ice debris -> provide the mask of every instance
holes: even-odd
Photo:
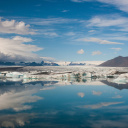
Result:
[[[5,71],[7,72],[1,72],[0,74],[0,78],[3,79],[3,78],[8,79],[13,79],[14,81],[19,79],[20,80],[28,81],[30,78],[31,80],[34,79],[51,80],[74,81],[74,79],[78,81],[83,80],[87,78],[95,78],[93,79],[99,78],[97,79],[104,78],[113,78],[112,82],[119,83],[128,83],[128,73],[126,73],[126,70],[122,68],[115,68],[93,67],[89,68],[79,67],[56,67],[58,68],[52,67],[43,67],[40,70],[34,67],[33,68],[25,67],[26,68],[22,71],[16,72],[11,72]]]

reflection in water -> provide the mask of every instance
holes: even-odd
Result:
[[[81,92],[79,92],[78,95],[79,96],[82,98],[83,98],[85,94]]]
[[[122,118],[120,120],[116,119],[118,120],[112,120],[114,119],[108,120],[103,118],[103,119],[91,121],[88,121],[89,124],[91,124],[90,128],[109,128],[107,127],[112,128],[127,128],[128,124],[126,120],[128,119],[128,114],[126,117],[124,116],[119,117]]]
[[[122,96],[118,95],[115,96],[111,98],[122,98]]]
[[[27,109],[31,109],[31,106],[29,105],[23,105],[28,102],[32,103],[30,102],[35,102],[40,99],[43,99],[40,97],[36,96],[32,96],[33,93],[35,93],[35,90],[29,90],[31,91],[26,90],[28,91],[15,92],[11,91],[13,92],[8,92],[3,94],[3,95],[0,96],[0,101],[2,104],[0,106],[0,110],[6,109],[10,109],[10,108],[16,111],[27,110]]]
[[[126,84],[119,84],[107,81],[108,80],[102,80],[101,82],[109,86],[111,86],[115,88],[120,90],[124,89],[128,89],[128,83]]]
[[[12,109],[16,111],[27,110],[27,109],[31,109],[31,106],[29,105],[25,105],[25,103],[37,102],[35,101],[42,99],[41,97],[34,95],[32,95],[36,93],[43,87],[39,84],[33,85],[29,84],[29,85],[20,86],[20,84],[16,84],[16,82],[14,85],[4,86],[4,87],[2,86],[0,90],[1,90],[0,93],[0,101],[1,105],[0,106],[0,110],[7,109]]]
[[[87,108],[96,109],[109,106],[112,105],[120,104],[124,102],[100,102],[102,103],[91,105],[78,106],[81,108]]]
[[[0,123],[0,127],[11,128],[16,128],[20,127],[25,128],[67,128],[109,128],[107,127],[114,128],[124,128],[128,127],[127,118],[128,120],[128,113],[127,109],[128,109],[127,90],[120,90],[123,89],[128,89],[128,85],[119,85],[115,83],[106,80],[92,79],[75,79],[70,80],[50,81],[31,81],[27,82],[21,81],[1,81],[0,84]]]
[[[97,95],[99,96],[103,93],[101,92],[100,92],[92,91],[93,95]]]
[[[0,118],[0,127],[10,128],[11,126],[11,128],[20,127],[18,126],[22,127],[29,123],[29,120],[35,118],[35,114],[22,113],[20,114],[15,114],[1,115]]]

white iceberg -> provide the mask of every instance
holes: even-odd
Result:
[[[22,74],[18,72],[9,72],[11,73],[7,73],[6,76],[8,78],[23,78],[23,74]]]
[[[128,73],[123,74],[119,75],[120,76],[112,81],[119,84],[124,84],[128,83]]]

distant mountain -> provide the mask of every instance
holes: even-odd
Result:
[[[15,62],[4,62],[0,61],[0,65],[13,66],[15,65]]]
[[[86,65],[86,63],[82,63],[72,62],[68,65],[71,66],[79,66],[77,65],[81,66]]]
[[[107,61],[99,65],[100,66],[113,67],[128,67],[128,57],[125,57],[119,56],[115,58]]]
[[[1,65],[4,66],[16,66],[14,65],[21,66],[60,66],[58,64],[51,62],[46,62],[42,61],[41,63],[31,62],[21,62],[17,63],[13,62],[4,62],[0,61],[0,67]]]

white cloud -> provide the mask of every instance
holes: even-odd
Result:
[[[77,95],[81,97],[82,98],[83,98],[85,94],[81,92],[77,93]]]
[[[70,0],[73,2],[94,2],[92,1],[96,2],[95,1],[103,3],[112,5],[116,7],[120,10],[125,11],[123,12],[128,12],[128,1],[126,0]]]
[[[38,34],[43,35],[47,37],[51,37],[49,38],[54,37],[58,37],[60,35],[57,34],[55,29],[43,29],[39,30]]]
[[[68,12],[70,10],[64,10],[61,12]]]
[[[107,39],[114,40],[118,40],[119,42],[119,40],[123,41],[127,41],[128,39],[128,37],[124,35],[122,34],[124,33],[121,33],[117,34],[105,34],[106,37],[107,35]]]
[[[104,30],[108,29],[112,31],[116,31],[116,32],[118,31],[123,32],[121,31],[127,32],[128,30],[128,18],[126,17],[125,17],[115,14],[111,15],[105,15],[95,16],[91,18],[91,19],[86,22],[84,20],[83,24],[84,23],[86,27],[91,27],[93,30],[95,27],[99,28],[106,29]],[[120,37],[122,36],[118,37],[119,39],[123,37]]]
[[[63,18],[45,18],[47,19],[40,18],[36,18],[34,19],[33,19],[29,22],[32,24],[41,25],[50,26],[48,25],[62,24],[70,23],[75,22],[81,22],[77,19],[73,19]]]
[[[91,19],[88,21],[88,25],[86,26],[90,26],[103,27],[108,27],[113,26],[125,28],[123,27],[128,26],[128,18],[119,16],[120,15],[114,15],[116,16],[112,15],[106,15],[104,16],[96,16]]]
[[[19,36],[16,36],[12,39],[16,41],[27,42],[31,42],[34,41],[30,38],[23,37]]]
[[[81,108],[87,108],[96,109],[109,106],[112,105],[114,105],[123,103],[125,102],[102,102],[102,103],[91,105],[78,106]]]
[[[43,49],[44,48],[40,48],[35,45],[27,44],[23,43],[25,42],[29,42],[33,40],[31,38],[27,38],[18,36],[15,37],[11,38],[0,38],[0,57],[2,60],[3,58],[5,62],[6,60],[4,59],[9,59],[10,57],[10,60],[19,59],[19,61],[24,59],[27,60],[32,60],[40,58],[34,53],[32,52],[35,52]]]
[[[102,92],[98,92],[94,91],[92,92],[94,96],[95,95],[99,96],[103,93]]]
[[[84,50],[82,49],[76,52],[79,54],[84,54]]]
[[[93,33],[91,32],[95,32],[95,30],[91,30],[87,32]]]
[[[110,4],[115,6],[121,10],[125,12],[128,12],[128,0],[96,0],[103,3],[105,3]]]
[[[42,34],[46,36],[55,37],[60,36],[55,32],[43,32]]]
[[[77,41],[90,42],[95,42],[101,44],[122,44],[124,43],[113,42],[105,40],[104,40],[97,38],[89,38],[91,39],[83,38],[79,38],[81,39],[77,39]]]
[[[79,3],[84,2],[88,2],[93,0],[71,0],[73,2],[77,2]]]
[[[93,54],[91,55],[101,55],[103,53],[99,51],[95,51],[91,53]]]
[[[77,34],[73,32],[69,32],[64,35],[70,36],[73,36]]]
[[[36,30],[30,29],[30,25],[28,23],[26,26],[25,22],[21,21],[20,22],[13,20],[8,21],[10,20],[2,20],[2,18],[0,18],[0,33],[12,33],[25,35],[28,34],[32,34],[30,35],[36,34],[35,31]]]
[[[109,48],[117,51],[123,50],[122,49],[122,48]]]

